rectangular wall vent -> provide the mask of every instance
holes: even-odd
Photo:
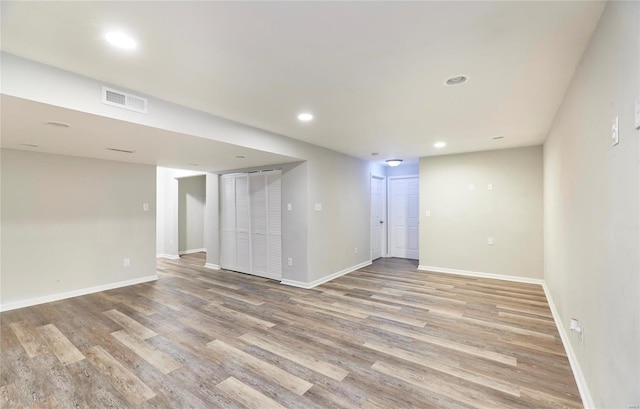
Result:
[[[118,107],[145,114],[148,112],[148,100],[145,98],[114,89],[102,86],[102,102],[105,104]]]

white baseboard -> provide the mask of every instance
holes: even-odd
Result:
[[[122,281],[91,287],[55,294],[39,297],[3,304],[0,305],[0,310],[2,312],[35,305],[62,300],[75,297],[89,294],[113,289],[157,280],[159,276],[155,275],[148,276]]]
[[[595,407],[589,388],[578,360],[575,354],[575,352],[569,339],[569,335],[566,330],[562,322],[560,315],[554,304],[551,294],[544,280],[542,285],[556,325],[559,333],[573,373],[574,377],[576,381],[583,405],[585,409],[591,409]]]
[[[158,254],[157,253],[156,258],[163,258],[175,260],[180,258],[178,257],[180,256],[176,255],[162,254]]]
[[[308,283],[294,280],[284,279],[280,282],[283,284],[307,289],[310,289],[327,282],[344,275],[364,267],[372,264],[372,260],[369,260],[364,262],[347,268],[337,272],[313,281]]]
[[[425,271],[429,271],[433,272],[451,274],[467,276],[502,280],[507,281],[542,285],[544,281],[540,279],[496,274],[463,270],[439,267],[419,265],[417,270]]]
[[[181,251],[179,251],[179,255],[194,254],[192,253],[206,252],[206,248],[199,248],[197,249],[192,249]]]
[[[220,265],[211,263],[205,263],[205,267],[210,269],[219,270],[221,269]]]

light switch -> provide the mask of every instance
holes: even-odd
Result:
[[[322,204],[320,203],[315,203],[315,211],[322,211]]]
[[[488,237],[487,240],[487,244],[489,245],[493,245],[494,243],[494,238],[492,237]]]
[[[287,204],[287,209],[288,211],[292,211],[292,204],[290,203]]]
[[[428,209],[425,213],[425,214],[426,217],[430,217],[431,215],[431,213]]]
[[[292,258],[288,258],[287,261],[288,266],[292,266],[293,265],[293,261]]]
[[[618,116],[616,116],[613,121],[612,123],[611,132],[612,146],[618,145],[619,141],[619,123]]]
[[[491,184],[488,184],[487,189],[488,187],[488,191],[493,191],[493,184],[489,183]]]
[[[468,186],[468,190],[472,192],[475,191],[475,185],[473,184],[469,184]]]
[[[147,203],[143,203],[143,211],[147,212],[148,210],[149,212],[149,204]]]

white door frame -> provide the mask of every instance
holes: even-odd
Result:
[[[419,181],[419,174],[413,175],[393,176],[387,177],[387,220],[391,220],[391,199],[390,194],[391,190],[390,186],[392,180],[402,179],[417,178]],[[386,257],[391,257],[392,234],[392,230],[389,228],[387,228],[387,252]]]
[[[369,222],[370,238],[371,236],[371,195],[372,191],[373,179],[382,180],[382,186],[383,190],[381,197],[382,197],[381,220],[383,221],[382,225],[381,242],[381,257],[388,257],[387,241],[388,234],[384,233],[388,231],[387,226],[387,220],[388,208],[387,204],[388,200],[387,177],[374,174],[370,172],[370,209]],[[373,260],[373,251],[370,240],[370,260]]]

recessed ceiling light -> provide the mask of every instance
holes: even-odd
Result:
[[[131,37],[125,33],[121,31],[114,31],[108,32],[105,36],[105,38],[109,43],[115,47],[126,50],[132,50],[137,48],[137,42]]]
[[[385,162],[391,167],[395,167],[400,165],[401,164],[403,160],[401,159],[390,159]]]
[[[436,148],[442,148],[446,146],[446,143],[444,142],[437,142],[432,145]]]
[[[38,148],[39,146],[39,145],[24,143],[22,143],[18,145],[32,148]]]
[[[312,114],[310,113],[304,112],[306,113],[301,113],[298,115],[298,119],[303,122],[307,122],[312,120],[314,118]]]
[[[495,140],[499,140],[504,138],[504,136],[495,136],[491,139]]]
[[[240,159],[244,159],[247,157],[244,155],[236,155],[235,158]]]
[[[48,121],[44,123],[47,125],[49,125],[57,127],[65,128],[69,128],[70,126],[70,124],[62,122],[56,121]]]
[[[457,75],[446,79],[445,84],[449,86],[459,85],[464,83],[468,81],[468,76],[464,75]]]

